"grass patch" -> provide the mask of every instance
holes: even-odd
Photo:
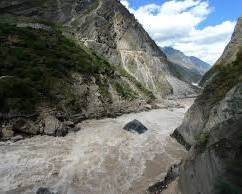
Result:
[[[108,102],[112,103],[110,102],[112,102],[112,98],[111,94],[109,90],[109,86],[108,79],[104,77],[102,78],[100,75],[98,78],[97,76],[96,84],[98,85],[100,94],[108,100]]]
[[[130,88],[128,84],[121,83],[117,81],[115,83],[115,88],[118,94],[124,99],[129,100],[127,99],[131,100],[135,99],[137,96],[137,94]]]

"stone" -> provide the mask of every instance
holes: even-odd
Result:
[[[74,122],[70,121],[65,121],[64,124],[69,127],[74,128],[75,126]]]
[[[152,109],[152,105],[148,104],[144,105],[144,108],[147,110],[151,110]]]
[[[14,142],[24,139],[24,137],[20,135],[19,135],[12,137],[11,140],[12,141]]]
[[[76,126],[72,128],[70,128],[69,127],[68,132],[76,132],[81,130],[81,128]]]
[[[5,138],[9,138],[13,136],[14,135],[14,131],[9,127],[5,127],[3,128],[2,129],[2,137]]]
[[[82,121],[86,119],[87,119],[87,115],[83,114],[75,114],[77,115],[73,115],[72,118],[75,123],[81,122]]]
[[[123,129],[124,129],[131,132],[136,132],[140,134],[141,134],[147,131],[148,129],[139,121],[135,119],[135,120],[132,121],[126,124]]]
[[[57,129],[55,136],[62,137],[66,136],[68,132],[68,127],[63,125],[62,127]]]
[[[165,108],[160,106],[161,105],[156,104],[152,104],[151,107],[151,109],[156,109]],[[163,106],[164,106],[164,105],[163,104]]]
[[[179,175],[180,171],[180,167],[182,163],[180,162],[179,164],[175,164],[173,165],[169,168],[165,177],[163,180],[149,187],[147,191],[149,193],[160,193],[167,188],[169,184],[173,182]]]
[[[52,29],[52,28],[46,25],[38,23],[19,23],[18,22],[17,27],[22,28],[26,28],[27,27],[35,29],[40,29],[48,31],[51,31]]]
[[[48,188],[44,188],[42,187],[38,189],[36,193],[37,194],[58,194],[58,192],[54,193],[56,192],[51,192]]]
[[[39,132],[39,128],[35,126],[33,122],[28,120],[22,119],[18,119],[14,122],[13,126],[13,130],[16,132],[19,132],[31,135],[37,135]]]
[[[48,116],[44,118],[44,134],[54,136],[65,136],[68,132],[67,127],[55,117],[51,115],[48,115]]]
[[[63,122],[65,120],[66,116],[63,112],[57,112],[55,116],[56,116],[57,119]]]

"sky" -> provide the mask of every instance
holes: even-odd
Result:
[[[145,29],[160,47],[170,46],[183,52],[189,56],[196,56],[212,65],[221,55],[226,45],[229,41],[233,32],[238,17],[242,15],[242,0],[121,0],[121,3],[127,7],[130,12],[134,14],[138,21],[142,24]]]

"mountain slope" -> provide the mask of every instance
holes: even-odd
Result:
[[[192,147],[190,157],[184,163],[181,168],[181,174],[178,182],[181,191],[185,194],[192,194],[198,192],[202,194],[227,193],[225,194],[236,193],[241,193],[241,180],[242,175],[241,170],[241,164],[242,160],[241,155],[242,141],[241,137],[242,121],[242,58],[242,35],[241,30],[242,18],[239,18],[238,22],[231,40],[225,49],[224,53],[210,71],[212,74],[206,74],[206,80],[208,80],[202,93],[195,101],[191,108],[187,112],[181,126],[176,129],[172,136],[188,148]]]
[[[75,44],[75,41],[67,33],[64,37],[60,28],[54,25],[50,25],[38,23],[23,25],[16,24],[16,17],[13,23],[0,21],[0,39],[1,43],[0,52],[0,101],[1,105],[0,110],[0,138],[6,139],[14,135],[12,129],[16,134],[33,135],[39,134],[58,135],[66,135],[68,127],[63,122],[67,121],[76,122],[88,118],[99,118],[105,116],[112,116],[133,111],[144,110],[146,102],[151,102],[154,98],[152,92],[147,89],[121,67],[111,65],[92,51],[83,46]],[[44,126],[50,126],[50,128],[45,130]],[[57,117],[61,119],[58,122]]]
[[[192,82],[197,83],[202,77],[202,76],[211,66],[208,64],[195,57],[192,56],[192,57],[187,56],[183,53],[182,52],[171,47],[164,47],[160,49],[165,53],[168,58],[168,60],[174,63],[178,71],[181,74],[181,78],[188,82]]]
[[[189,57],[192,62],[200,69],[204,71],[204,72],[211,68],[211,64],[210,66],[209,64],[194,56],[191,56]]]
[[[18,0],[11,3],[6,0],[0,2],[0,14],[9,14],[13,15],[46,19],[56,23],[64,24],[69,31],[70,29],[76,39],[106,58],[112,64],[121,65],[132,75],[158,96],[166,96],[173,93],[177,95],[191,94],[195,92],[192,87],[178,78],[170,70],[169,63],[164,55],[138,22],[119,1],[113,0],[85,0],[81,1],[73,0],[55,0],[57,1],[48,0],[42,1]],[[183,90],[176,90],[182,86]]]

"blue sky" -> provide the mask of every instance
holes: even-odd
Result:
[[[208,16],[207,20],[204,21],[201,25],[201,27],[204,27],[208,25],[215,25],[221,23],[226,20],[234,21],[237,20],[238,17],[242,15],[242,0],[210,0],[209,2],[211,6],[212,7],[214,8],[213,12]]]
[[[213,12],[209,15],[207,20],[200,25],[199,27],[204,27],[208,25],[215,25],[220,23],[225,20],[229,20],[233,21],[237,19],[238,17],[242,15],[242,0],[208,0],[209,4],[214,8]],[[149,4],[155,3],[156,4],[161,4],[168,0],[129,0],[130,6],[134,8],[137,8],[144,5]]]
[[[135,16],[159,46],[171,46],[182,51],[188,55],[194,55],[211,64],[213,64],[222,53],[223,50],[230,38],[234,28],[237,18],[242,15],[242,0],[120,0]]]

